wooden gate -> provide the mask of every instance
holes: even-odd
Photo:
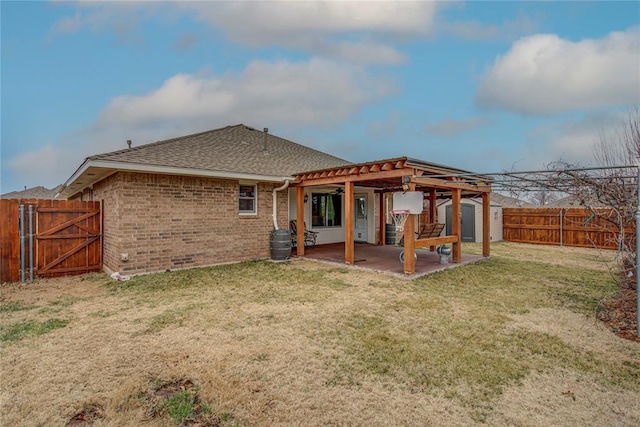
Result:
[[[0,252],[3,260],[0,266],[0,282],[20,281],[23,276],[28,279],[31,274],[35,277],[52,277],[98,271],[102,270],[102,219],[100,202],[92,202],[57,200],[25,199],[0,199]],[[19,213],[21,204],[24,208],[24,214]],[[29,219],[29,211],[34,215]],[[21,237],[21,217],[23,233]]]

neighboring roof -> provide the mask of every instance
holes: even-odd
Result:
[[[19,191],[10,192],[1,195],[0,198],[5,199],[53,199],[60,189],[61,189],[62,185],[59,185],[51,189],[48,189],[42,186],[38,186]]]
[[[494,192],[495,193],[491,193],[491,203],[496,204],[503,207],[534,207],[534,204],[519,199]]]
[[[66,183],[62,195],[68,197],[118,170],[131,170],[143,172],[183,174],[236,178],[278,180],[293,176],[297,171],[342,166],[350,163],[345,160],[244,125],[241,124],[152,143],[89,157]]]
[[[482,204],[482,200],[481,198],[473,197],[466,197],[468,198],[464,198],[461,202],[463,204],[468,202],[472,202],[476,204],[481,206]],[[446,199],[448,200],[442,200],[436,203],[438,207],[450,204],[452,204],[452,200],[450,199]],[[490,201],[490,206],[493,207],[502,207],[502,206],[492,201]],[[492,197],[494,193],[490,193],[492,199]]]

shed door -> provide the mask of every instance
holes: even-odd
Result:
[[[475,242],[475,206],[471,204],[461,203],[461,236],[462,242]],[[452,221],[451,217],[452,213],[452,206],[449,204],[446,208],[446,231],[447,235],[452,235]]]

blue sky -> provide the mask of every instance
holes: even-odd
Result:
[[[537,168],[558,159],[590,165],[590,146],[603,134],[617,128],[631,107],[640,104],[640,2],[308,2],[21,2],[1,1],[1,193],[43,184],[49,188],[65,181],[88,155],[125,148],[127,138],[137,145],[239,123],[243,123],[359,163],[403,155],[480,172]]]

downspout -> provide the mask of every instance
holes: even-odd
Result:
[[[279,230],[279,228],[277,220],[277,192],[287,189],[289,186],[289,180],[285,180],[285,184],[280,187],[276,188],[273,189],[273,220],[274,228],[275,230]]]

